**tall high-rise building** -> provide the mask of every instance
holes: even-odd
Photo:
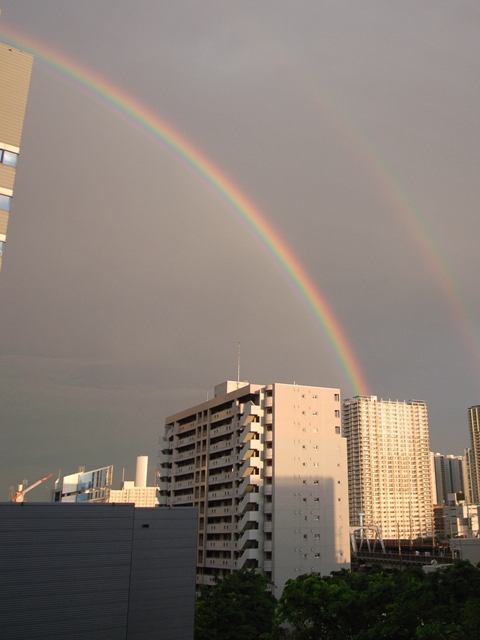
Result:
[[[470,407],[468,410],[470,435],[471,440],[470,461],[469,467],[471,487],[471,502],[478,504],[480,503],[480,405]]]
[[[432,483],[433,481],[432,493],[433,499],[435,504],[442,504],[447,502],[449,494],[461,494],[465,495],[464,468],[466,463],[464,456],[446,455],[446,456],[439,453],[431,453]]]
[[[8,222],[12,199],[17,164],[20,151],[20,146],[24,117],[28,95],[33,58],[31,55],[4,44],[0,43],[0,270],[1,268],[6,239]]]
[[[347,439],[350,519],[351,526],[358,526],[362,520],[365,525],[378,525],[385,539],[426,537],[432,535],[433,525],[432,497],[429,455],[429,442],[427,408],[425,402],[417,401],[402,402],[389,400],[378,400],[376,396],[359,396],[343,401],[343,434]]]
[[[473,466],[473,460],[472,451],[471,447],[467,447],[469,448],[464,449],[464,458],[465,462],[464,467],[464,480],[465,496],[466,500],[470,503],[474,503],[474,494],[473,485],[474,485],[472,472]]]
[[[312,571],[327,575],[332,571],[350,567],[346,440],[341,436],[340,393],[338,389],[282,384],[262,385],[228,381],[215,388],[214,398],[166,418],[162,452],[164,457],[160,467],[161,505],[173,507],[196,506],[200,515],[197,557],[197,583],[212,584],[216,576],[220,577],[243,567],[260,569],[272,579],[279,595],[287,579]]]

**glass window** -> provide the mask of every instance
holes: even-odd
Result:
[[[11,199],[11,197],[6,195],[0,194],[0,209],[10,211]]]
[[[3,154],[3,158],[2,160],[3,164],[10,165],[8,166],[16,167],[17,165],[18,158],[18,154],[13,152],[8,151],[4,151]]]
[[[0,242],[0,257],[4,255],[3,254],[5,246],[5,242],[1,241]]]
[[[2,162],[3,152],[3,151],[4,150],[0,149],[0,162]]]

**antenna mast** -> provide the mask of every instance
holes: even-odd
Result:
[[[239,388],[240,376],[240,342],[238,342],[237,364],[237,389]]]

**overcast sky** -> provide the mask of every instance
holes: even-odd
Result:
[[[157,114],[200,150],[250,198],[298,258],[331,308],[356,354],[371,394],[385,398],[427,401],[432,451],[460,454],[469,443],[467,407],[480,403],[479,203],[480,199],[480,6],[478,1],[292,0],[249,1],[119,0],[1,0],[0,41],[10,27],[103,76]],[[150,479],[155,469],[159,437],[165,416],[211,397],[213,385],[237,376],[237,342],[241,343],[241,378],[257,383],[281,382],[340,387],[344,398],[353,392],[329,340],[272,258],[219,197],[160,144],[37,60],[34,64],[0,284],[0,366],[1,422],[0,499],[8,498],[8,487],[27,477],[30,483],[47,474],[115,464],[114,484],[119,484],[122,466],[132,480],[136,455],[150,455]],[[31,498],[50,500],[51,481]]]

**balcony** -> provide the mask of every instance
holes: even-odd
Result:
[[[219,516],[232,515],[232,516],[237,514],[237,507],[233,505],[225,505],[227,506],[212,507],[208,509],[208,514],[212,516]]]
[[[259,463],[259,458],[248,458],[243,464],[238,471],[238,476],[242,478],[246,477],[254,473],[258,467]]]
[[[246,529],[241,535],[238,539],[236,543],[237,548],[240,552],[242,550],[250,543],[258,543],[260,539],[261,533],[259,530],[253,529]]]
[[[211,460],[209,460],[208,466],[209,470],[223,467],[224,466],[228,466],[233,465],[236,460],[234,460],[234,456],[230,455],[231,456],[225,456]]]
[[[259,559],[260,553],[258,549],[245,549],[237,561],[237,568],[240,569],[248,562],[251,561],[259,563]]]
[[[223,425],[219,427],[211,428],[210,435],[211,439],[218,436],[231,433],[233,432],[234,428],[233,421],[232,423],[225,425]]]
[[[233,559],[219,558],[206,558],[204,564],[207,567],[219,568],[235,569],[235,562]]]
[[[233,541],[220,540],[210,541],[207,540],[206,545],[206,549],[211,550],[217,550],[222,551],[229,550],[233,550],[233,545],[234,547]]]
[[[252,475],[250,474],[245,477],[237,488],[236,493],[237,496],[242,496],[248,493],[253,493],[252,489],[257,488],[261,484],[261,480],[259,475]]]
[[[246,527],[252,523],[256,523],[258,524],[260,516],[260,511],[247,511],[237,523],[237,528],[238,532],[242,532]]]
[[[233,449],[233,444],[231,440],[225,440],[214,444],[210,446],[210,453],[224,451]]]
[[[230,473],[221,473],[213,475],[208,477],[208,483],[210,487],[215,484],[223,483],[227,481],[232,481],[234,476],[233,472],[228,472]]]
[[[232,409],[230,406],[230,408],[219,411],[212,414],[210,418],[211,424],[212,424],[221,420],[232,417]]]
[[[214,523],[212,524],[206,524],[206,530],[207,534],[210,533],[233,533],[236,529],[236,525],[233,523]]]
[[[193,503],[194,496],[193,493],[179,496],[173,496],[171,500],[172,504],[175,505],[185,504],[189,503]]]

